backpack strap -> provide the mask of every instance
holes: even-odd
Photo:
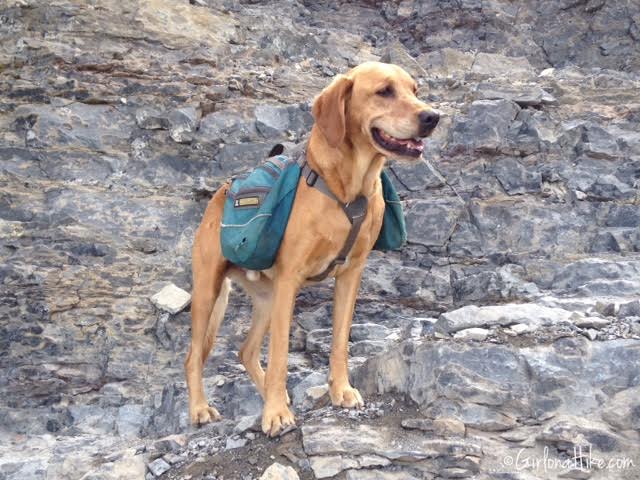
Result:
[[[285,148],[283,144],[278,144],[273,147],[269,154],[270,159],[285,154],[285,149],[287,155],[301,167],[301,176],[304,177],[308,186],[315,188],[338,203],[350,222],[351,228],[344,244],[336,258],[332,260],[326,269],[319,274],[309,278],[310,281],[321,281],[325,279],[336,266],[344,264],[356,240],[367,213],[368,205],[368,201],[367,197],[361,195],[352,202],[348,203],[344,203],[339,200],[331,190],[322,177],[310,167],[306,160],[306,152],[307,142],[302,142],[290,148]]]
[[[366,216],[368,203],[367,197],[363,196],[359,196],[353,202],[345,204],[339,201],[339,203],[351,224],[351,228],[344,244],[337,257],[333,259],[324,271],[319,274],[309,278],[308,280],[315,281],[320,281],[326,278],[336,266],[344,264],[348,255],[356,241],[359,232]]]
[[[310,167],[303,152],[296,160],[301,167],[301,175],[305,178],[307,185],[315,188],[338,203],[350,222],[351,226],[348,236],[342,248],[335,259],[332,260],[326,269],[319,274],[309,278],[310,281],[320,281],[325,279],[336,266],[344,264],[356,240],[367,213],[368,205],[368,201],[367,197],[360,195],[352,202],[348,203],[344,203],[339,200],[331,190],[322,177]]]

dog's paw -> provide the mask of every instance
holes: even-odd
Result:
[[[193,425],[202,425],[220,420],[222,418],[217,409],[206,404],[202,404],[194,407],[190,409],[190,413],[191,421]]]
[[[293,414],[288,407],[284,404],[273,406],[267,404],[264,408],[262,418],[262,429],[264,433],[272,437],[276,436],[283,430],[295,425],[295,419]]]
[[[330,395],[333,406],[345,408],[364,408],[364,402],[358,390],[347,384],[345,387],[335,387],[330,389]]]

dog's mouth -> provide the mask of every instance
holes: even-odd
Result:
[[[417,158],[421,156],[424,148],[424,144],[422,140],[418,138],[412,138],[402,139],[394,137],[385,132],[381,128],[373,127],[371,131],[373,138],[378,145],[389,152],[408,157]]]

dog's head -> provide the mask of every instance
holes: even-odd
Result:
[[[313,106],[313,112],[316,123],[330,146],[337,148],[346,142],[350,147],[362,149],[367,148],[388,156],[401,159],[416,159],[421,156],[423,149],[423,139],[431,134],[440,119],[438,113],[416,97],[417,84],[407,72],[395,65],[376,62],[367,62],[354,68],[345,75],[338,75],[333,81],[316,99]]]

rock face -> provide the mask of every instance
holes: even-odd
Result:
[[[237,2],[146,0],[89,2],[16,0],[0,5],[0,397],[0,479],[70,478],[258,478],[275,462],[301,478],[394,479],[429,478],[557,478],[630,479],[638,477],[640,359],[640,6],[636,0],[520,1],[255,1]],[[278,141],[299,142],[312,126],[311,101],[334,75],[371,58],[392,61],[406,68],[420,83],[419,95],[443,112],[440,124],[426,145],[423,162],[388,165],[404,203],[410,243],[400,252],[372,253],[364,275],[350,340],[354,380],[370,402],[363,412],[344,412],[327,407],[327,366],[331,340],[331,283],[300,292],[291,337],[289,391],[302,428],[266,444],[255,427],[263,402],[238,362],[237,351],[251,322],[247,297],[235,294],[205,374],[206,393],[228,420],[199,431],[188,426],[183,360],[189,343],[190,244],[210,196],[227,178],[254,167]],[[621,468],[584,467],[590,453]],[[539,459],[576,459],[541,472]],[[522,448],[523,469],[506,464]]]

